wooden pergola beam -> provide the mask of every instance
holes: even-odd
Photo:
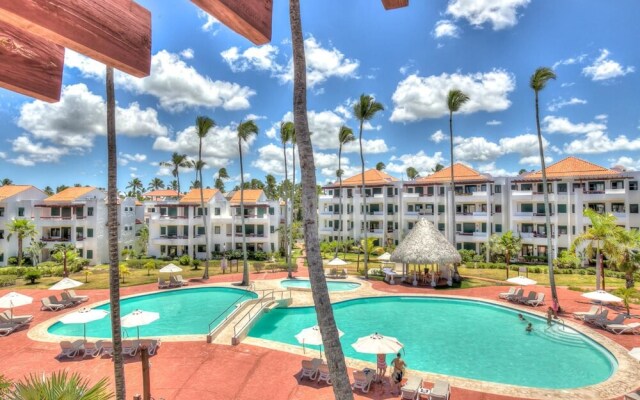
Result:
[[[407,7],[409,2],[409,0],[382,0],[383,5],[386,10],[394,9],[398,8]]]
[[[216,18],[225,25],[257,45],[265,44],[271,41],[272,29],[272,16],[273,0],[190,0],[196,5],[203,10]]]
[[[96,60],[137,77],[149,76],[151,57],[151,15],[149,11],[131,0],[0,0],[0,21],[14,26],[57,44],[79,52]]]
[[[0,22],[0,86],[10,90],[48,102],[57,102],[60,98],[63,68],[64,62],[64,48],[14,26]]]

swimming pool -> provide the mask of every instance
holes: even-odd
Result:
[[[405,359],[410,369],[493,382],[538,388],[565,389],[587,386],[604,381],[614,373],[617,367],[616,359],[605,349],[595,342],[571,328],[547,330],[545,319],[525,313],[525,319],[533,324],[534,330],[530,334],[525,331],[526,323],[519,321],[516,310],[484,302],[459,299],[424,297],[382,297],[351,300],[333,305],[337,325],[345,333],[341,339],[345,356],[375,362],[375,355],[356,353],[350,345],[360,337],[376,332],[397,337],[405,346]],[[250,332],[248,336],[276,341],[299,346],[294,335],[303,329],[317,324],[313,306],[275,310],[263,316]]]
[[[162,336],[204,334],[208,334],[208,324],[219,315],[224,313],[219,322],[236,309],[228,306],[234,303],[239,304],[244,301],[258,297],[255,293],[240,289],[221,287],[200,287],[185,289],[159,292],[131,297],[121,300],[121,315],[123,316],[137,309],[160,312],[160,319],[148,325],[140,327],[140,336]],[[100,338],[111,338],[111,328],[109,315],[101,320],[88,323],[86,329],[87,337]],[[80,324],[64,324],[57,322],[48,328],[48,332],[55,335],[75,336],[82,337],[84,327]],[[123,329],[128,337],[136,336],[136,328]],[[111,311],[109,303],[94,308]]]
[[[362,285],[359,283],[344,281],[327,281],[328,290],[331,292],[353,290],[358,288]],[[280,285],[285,288],[301,288],[310,289],[310,281],[305,279],[286,279],[281,281]]]

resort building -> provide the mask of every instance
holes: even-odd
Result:
[[[511,230],[522,237],[523,243],[522,257],[543,257],[548,254],[547,247],[541,172],[526,173],[516,177],[495,177],[480,173],[458,162],[453,167],[455,186],[455,231],[457,247],[480,252],[492,233],[499,234]],[[571,245],[573,240],[589,226],[589,220],[582,215],[582,209],[589,207],[601,213],[611,213],[617,217],[620,225],[628,229],[640,227],[638,180],[640,173],[605,168],[575,157],[569,157],[547,167],[551,220],[552,250],[554,256]],[[365,171],[365,195],[367,199],[367,217],[369,236],[377,239],[377,245],[396,244],[411,230],[418,219],[424,218],[430,221],[451,240],[453,235],[451,198],[447,195],[451,179],[451,168],[447,167],[428,176],[411,181],[402,182],[381,171],[373,170]],[[321,240],[361,240],[364,231],[361,182],[362,174],[343,180],[342,200],[344,212],[340,212],[340,190],[337,182],[324,187],[319,199],[319,232]]]
[[[245,224],[245,232],[242,231],[242,223],[240,215],[240,191],[229,194],[228,198],[216,189],[203,189],[205,207],[204,211],[200,206],[201,201],[199,189],[194,189],[177,199],[144,202],[149,229],[149,239],[148,254],[156,256],[177,256],[186,255],[202,259],[206,257],[206,247],[203,215],[207,215],[209,222],[209,247],[211,252],[220,252],[233,249],[241,249],[243,235],[247,238],[247,251],[257,251],[272,252],[279,249],[278,230],[280,219],[280,210],[279,201],[269,201],[262,190],[244,190]]]

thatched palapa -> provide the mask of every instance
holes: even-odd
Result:
[[[413,264],[436,264],[441,265],[461,262],[461,258],[458,252],[454,247],[436,228],[433,224],[425,219],[420,219],[409,233],[397,247],[391,256],[391,261],[395,262]]]

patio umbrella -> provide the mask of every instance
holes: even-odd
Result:
[[[121,318],[121,325],[126,328],[137,327],[137,337],[139,341],[140,335],[139,327],[142,326],[147,325],[159,319],[160,315],[156,312],[151,312],[140,310],[136,310],[131,313]]]
[[[305,349],[305,344],[316,345],[320,345],[320,357],[322,357],[322,338],[318,324],[314,326],[304,329],[294,336],[303,346],[303,352]],[[338,330],[339,337],[343,336],[345,332]]]
[[[387,252],[386,252],[376,258],[378,259],[376,260],[388,262],[391,258],[391,254]]]
[[[522,286],[535,285],[537,282],[534,280],[527,278],[523,276],[518,276],[516,277],[507,279],[506,281],[514,284]]]
[[[399,352],[403,348],[403,344],[394,337],[385,336],[376,332],[376,333],[363,337],[359,338],[356,342],[351,345],[357,352],[371,354],[390,354]]]
[[[159,272],[164,273],[168,273],[171,275],[170,276],[175,272],[181,272],[182,270],[183,269],[178,266],[177,266],[172,263],[168,264],[159,270]]]
[[[335,257],[335,258],[328,262],[327,265],[332,266],[343,266],[348,264],[348,263],[341,259],[337,257]]]
[[[78,287],[82,285],[83,285],[83,283],[69,278],[64,278],[49,288],[49,290],[66,290]]]
[[[593,292],[583,293],[582,296],[591,300],[598,301],[603,303],[608,302],[618,302],[622,301],[622,299],[603,290],[598,290]]]
[[[83,324],[83,335],[86,343],[86,324],[104,318],[109,312],[105,310],[85,308],[83,308],[77,311],[66,315],[60,319],[60,322],[67,324]]]
[[[9,308],[10,310],[11,320],[13,316],[13,308],[19,306],[31,304],[34,299],[30,297],[16,292],[11,292],[1,297],[0,298],[0,308]]]
[[[640,347],[636,347],[629,351],[629,355],[638,360],[639,362],[640,360]]]

